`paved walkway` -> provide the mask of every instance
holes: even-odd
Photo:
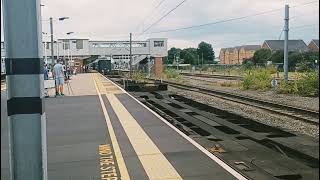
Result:
[[[45,102],[47,121],[48,155],[48,168],[49,180],[95,180],[120,179],[125,180],[129,179],[136,180],[161,180],[170,179],[205,180],[214,179],[223,180],[246,179],[222,162],[207,154],[196,144],[145,107],[110,81],[98,74],[79,74],[73,78],[72,85],[74,92],[64,97],[54,98],[47,98]],[[1,99],[1,179],[8,179],[8,147],[6,107],[5,93],[1,92]]]
[[[71,78],[71,80],[66,81],[64,85],[64,94],[67,96],[80,96],[93,95],[97,95],[96,89],[95,88],[94,81],[92,81],[92,77],[87,74],[76,74],[78,75],[73,75]],[[55,89],[53,88],[51,89],[49,89],[48,92],[50,97],[54,97],[55,93]]]

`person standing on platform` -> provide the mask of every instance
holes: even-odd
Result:
[[[50,79],[49,78],[49,73],[48,69],[47,64],[44,63],[44,73],[43,71],[44,75],[44,82],[46,85],[46,80]],[[48,95],[48,91],[45,87],[44,94],[45,92],[45,97],[50,97]]]
[[[64,69],[62,63],[63,63],[60,59],[59,63],[56,64],[53,68],[53,76],[55,80],[56,90],[56,96],[60,96],[58,95],[64,96],[63,91],[63,87],[65,78],[64,73]]]
[[[44,80],[48,80],[49,79],[49,75],[48,72],[49,74],[47,64],[44,64]]]

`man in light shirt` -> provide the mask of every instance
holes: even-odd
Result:
[[[65,81],[64,73],[64,69],[62,63],[63,63],[61,59],[59,62],[60,63],[55,64],[55,66],[53,68],[53,76],[55,80],[56,86],[56,96],[60,96],[58,95],[64,96],[63,91],[64,79]]]

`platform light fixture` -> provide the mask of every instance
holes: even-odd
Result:
[[[64,20],[69,19],[69,17],[62,17],[58,18],[59,21],[63,21]]]

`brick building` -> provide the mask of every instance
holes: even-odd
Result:
[[[224,64],[231,64],[233,56],[234,49],[232,48],[226,48],[225,51],[224,55],[225,61],[224,59]]]
[[[244,46],[239,46],[228,48],[222,48],[220,51],[220,64],[242,64],[245,59],[247,59],[252,58],[255,52],[256,51],[262,47],[259,45],[242,45]]]
[[[310,50],[303,40],[289,40],[288,43],[288,50],[291,51],[297,51],[306,52]],[[284,40],[267,40],[262,44],[262,48],[266,49],[270,49],[271,51],[284,50]]]
[[[249,59],[253,57],[255,52],[260,49],[261,49],[261,46],[259,45],[244,45],[246,46],[242,46],[239,51],[239,64],[242,64],[244,60]]]
[[[261,46],[259,45],[248,45],[238,46],[230,48],[222,48],[220,51],[220,64],[242,64],[244,60],[249,59],[253,57],[255,52],[260,49],[262,48],[266,49],[270,49],[272,52],[285,49],[284,48],[284,40],[265,40],[263,44]],[[308,46],[307,46],[303,40],[289,40],[288,45],[289,52],[290,51],[296,51],[305,52],[310,51],[319,52],[319,40],[312,40]]]
[[[308,47],[310,51],[315,52],[319,52],[319,40],[317,40],[313,39],[309,44]]]
[[[225,64],[225,53],[226,49],[224,48],[223,47],[220,51],[219,57],[220,61],[220,64]]]

